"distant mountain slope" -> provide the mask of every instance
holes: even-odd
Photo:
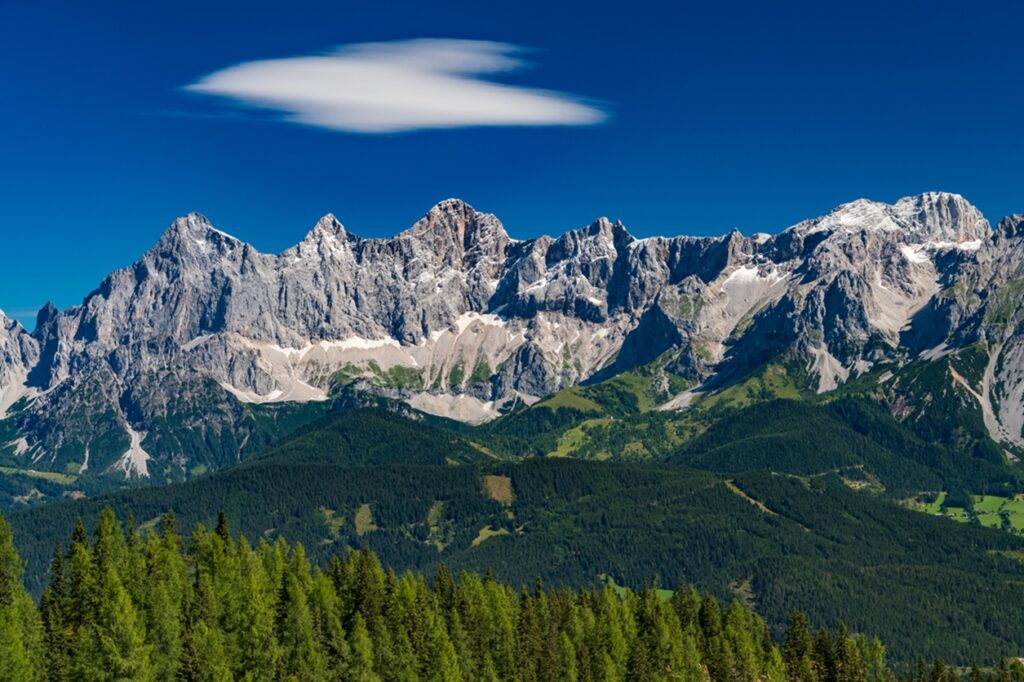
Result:
[[[820,475],[831,471],[843,477],[851,487],[874,489],[896,498],[912,496],[920,491],[956,489],[1014,494],[1021,486],[1021,479],[998,463],[923,441],[874,404],[860,400],[844,399],[821,407],[789,399],[756,404],[715,422],[702,434],[683,445],[672,461],[724,473],[756,471],[771,471],[802,475]]]
[[[860,199],[774,235],[635,239],[621,224],[602,219],[556,238],[511,240],[498,220],[455,199],[439,203],[411,228],[389,239],[364,239],[349,232],[331,215],[321,220],[298,245],[278,255],[265,254],[217,229],[197,213],[177,220],[138,262],[107,277],[80,305],[63,311],[45,306],[32,333],[5,321],[0,332],[0,421],[0,458],[10,466],[95,478],[186,478],[195,469],[225,466],[251,453],[261,434],[249,418],[255,405],[317,405],[348,384],[405,401],[423,411],[476,424],[553,395],[564,388],[632,374],[656,364],[659,383],[640,398],[679,408],[744,381],[770,363],[784,367],[798,392],[813,394],[830,392],[886,367],[896,376],[907,362],[936,360],[967,347],[984,348],[981,377],[971,388],[986,431],[1008,454],[1024,453],[1024,287],[1024,217],[1006,218],[995,231],[978,211],[959,195],[932,192],[886,204]]]
[[[656,577],[666,587],[684,578],[727,599],[737,595],[756,604],[778,633],[793,608],[805,609],[816,623],[836,625],[841,619],[856,631],[871,631],[885,637],[896,660],[908,654],[956,656],[961,663],[1013,654],[1024,637],[1024,623],[1017,617],[1024,605],[1019,583],[1024,540],[1003,532],[964,525],[905,510],[881,498],[852,490],[836,475],[808,477],[752,472],[722,476],[678,466],[565,460],[488,461],[464,465],[409,464],[469,456],[478,449],[461,437],[385,412],[344,414],[299,434],[263,457],[186,483],[116,492],[96,499],[43,506],[9,515],[28,567],[29,585],[37,591],[55,540],[67,537],[79,516],[91,524],[105,505],[122,515],[133,514],[145,534],[167,508],[174,508],[181,528],[213,523],[222,508],[249,538],[272,540],[279,534],[302,541],[315,561],[349,547],[370,546],[390,565],[431,570],[442,560],[454,568],[490,569],[500,577],[528,585],[539,575],[550,584],[591,584],[604,574],[630,586]]]
[[[399,464],[426,464],[439,465],[477,462],[489,458],[479,449],[472,446],[470,442],[451,433],[431,426],[420,421],[412,421],[378,409],[355,409],[332,414],[303,428],[283,442],[260,453],[248,462],[251,466],[271,463],[294,464],[369,465]]]

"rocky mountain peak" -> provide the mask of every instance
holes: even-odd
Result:
[[[31,367],[38,361],[39,353],[38,345],[19,322],[6,316],[0,309],[0,419],[5,416],[8,409],[26,393],[24,382]]]
[[[929,192],[918,195],[902,198],[893,205],[893,213],[926,241],[961,243],[987,239],[991,237],[990,225],[979,210],[958,194],[939,192]]]
[[[320,218],[313,228],[309,231],[300,244],[320,244],[326,241],[344,240],[349,235],[342,223],[332,213],[328,213]]]
[[[1000,239],[1013,239],[1024,238],[1024,214],[1015,214],[1015,215],[1004,217],[998,225],[996,232]]]
[[[560,235],[512,243],[499,219],[457,199],[442,200],[406,231],[382,240],[352,236],[330,213],[321,218],[300,243],[280,255],[264,254],[214,228],[204,216],[194,213],[176,220],[140,262],[113,273],[79,306],[61,312],[49,303],[31,336],[13,322],[0,325],[0,341],[8,349],[0,374],[9,403],[29,389],[41,391],[26,415],[25,433],[44,450],[81,464],[91,443],[90,468],[101,466],[101,442],[110,467],[117,443],[130,443],[124,422],[149,433],[146,451],[169,462],[188,459],[166,413],[182,393],[173,382],[188,386],[195,401],[207,400],[212,389],[231,411],[241,402],[326,400],[338,372],[434,413],[472,420],[492,418],[508,399],[535,399],[588,379],[666,358],[666,370],[705,386],[743,376],[779,356],[804,369],[818,390],[829,390],[879,363],[980,335],[970,321],[986,318],[1003,339],[1019,327],[1004,321],[1018,297],[1024,215],[1004,219],[994,236],[979,212],[959,195],[934,192],[887,203],[858,199],[773,236],[745,237],[737,230],[715,237],[634,238],[622,223],[603,218]],[[124,418],[103,435],[79,426],[80,395],[97,416],[112,410]],[[961,299],[942,293],[976,292]],[[172,409],[194,414],[184,402]]]
[[[199,213],[194,212],[174,220],[164,233],[154,248],[158,253],[171,253],[180,255],[186,253],[206,253],[212,250],[218,252],[230,251],[243,244],[240,240],[214,227],[206,217]]]
[[[36,329],[41,329],[53,320],[57,318],[60,313],[60,311],[52,301],[47,301],[40,309],[37,313],[36,320]]]
[[[340,236],[347,233],[342,223],[337,219],[333,213],[328,213],[319,220],[311,231],[311,234],[327,234],[336,236]]]
[[[3,310],[0,308],[0,328],[6,329],[10,328],[19,323],[11,318],[7,317]]]
[[[478,212],[469,204],[459,199],[451,198],[438,203],[422,218],[408,230],[400,234],[398,238],[408,238],[426,247],[427,251],[438,261],[454,265],[460,262],[469,254],[474,254],[471,259],[475,261],[489,256],[502,258],[510,240],[501,222],[493,215]]]
[[[981,212],[960,195],[941,192],[930,192],[902,198],[893,204],[861,199],[838,206],[825,216],[805,221],[790,228],[785,232],[801,238],[825,234],[843,239],[871,234],[890,235],[896,241],[917,244],[955,245],[967,242],[986,241],[991,237],[991,228]]]

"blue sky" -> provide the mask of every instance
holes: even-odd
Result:
[[[885,200],[932,189],[961,192],[992,219],[1024,209],[1021,162],[1024,145],[1024,57],[1018,34],[1024,18],[1020,3],[864,2],[719,3],[615,2],[560,3],[290,2],[182,2],[0,3],[0,59],[0,201],[2,206],[0,308],[28,322],[48,298],[63,307],[78,303],[111,269],[127,265],[148,249],[174,217],[194,210],[262,250],[277,252],[298,241],[323,213],[334,212],[352,232],[382,237],[406,228],[442,197],[457,196],[500,217],[515,238],[562,232],[603,215],[621,219],[636,235],[774,231],[861,196]],[[313,92],[334,89],[344,101],[307,101],[303,92],[268,92],[305,83],[310,56],[329,68],[327,85],[310,75]],[[397,58],[405,72],[365,70],[367,58]],[[415,53],[423,45],[456,45],[455,53]],[[451,60],[481,60],[468,72],[446,68]],[[352,78],[380,82],[362,95]],[[414,43],[418,38],[482,43]]]

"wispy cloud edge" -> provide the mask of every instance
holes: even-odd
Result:
[[[493,82],[482,76],[518,70],[527,64],[518,56],[524,49],[507,43],[467,40],[419,39],[404,41],[352,44],[322,54],[245,62],[212,73],[185,87],[187,91],[226,99],[244,106],[277,111],[288,121],[342,132],[374,134],[484,126],[588,126],[607,120],[605,111],[588,99],[571,94]]]

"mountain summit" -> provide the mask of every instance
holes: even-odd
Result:
[[[423,411],[472,422],[489,420],[515,404],[529,404],[569,386],[647,367],[666,379],[665,407],[684,407],[695,396],[714,392],[774,361],[783,363],[813,391],[828,392],[885,364],[899,365],[977,343],[986,349],[984,381],[973,388],[995,439],[1024,445],[1024,336],[1021,332],[1024,235],[1021,216],[1006,219],[995,232],[979,211],[959,195],[932,192],[886,204],[861,199],[773,235],[634,239],[622,224],[604,219],[561,235],[514,242],[497,218],[454,198],[440,202],[409,229],[389,239],[365,239],[347,231],[333,215],[324,216],[300,243],[278,255],[265,254],[215,228],[198,213],[176,220],[153,248],[132,266],[112,273],[78,307],[46,311],[33,334],[5,319],[0,330],[0,405],[5,431],[16,435],[3,452],[41,467],[142,475],[160,466],[167,475],[240,459],[259,430],[247,405],[296,405],[327,400],[339,386],[350,383],[400,399]]]

